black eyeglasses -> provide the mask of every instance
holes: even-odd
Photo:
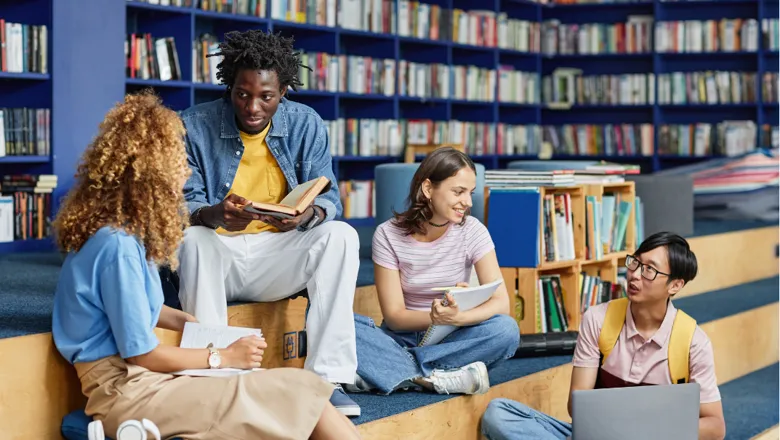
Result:
[[[635,256],[627,255],[625,262],[625,267],[632,271],[636,270],[637,268],[641,267],[641,276],[648,280],[653,281],[659,274],[663,275],[670,276],[669,274],[661,272],[650,266],[640,262]]]

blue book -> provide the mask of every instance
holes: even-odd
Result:
[[[495,245],[498,262],[501,267],[516,267],[537,268],[540,263],[540,245],[541,195],[539,188],[533,187],[525,188],[511,188],[491,189],[488,204],[488,217],[487,228]]]

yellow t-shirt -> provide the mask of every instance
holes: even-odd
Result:
[[[286,179],[275,158],[270,151],[266,142],[266,137],[270,129],[271,123],[260,133],[255,135],[239,132],[244,145],[244,151],[231,188],[228,194],[235,194],[252,201],[268,203],[278,203],[285,197],[287,185]],[[233,235],[247,233],[257,233],[265,231],[278,232],[276,228],[260,221],[253,221],[242,231],[231,232],[221,228],[216,229],[218,234]]]

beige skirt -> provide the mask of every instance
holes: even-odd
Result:
[[[177,437],[190,440],[221,439],[232,440],[277,440],[308,439],[333,391],[333,386],[309,371],[292,368],[280,368],[227,377],[190,377],[152,372],[142,367],[127,363],[118,356],[111,356],[94,362],[74,364],[82,385],[82,391],[88,399],[85,414],[102,421],[106,435],[113,438],[119,425],[126,420],[147,418],[159,426],[163,439]]]

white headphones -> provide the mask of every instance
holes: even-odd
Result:
[[[143,418],[141,422],[134,420],[128,420],[124,422],[118,427],[115,440],[147,440],[147,431],[151,432],[156,440],[161,440],[161,435],[157,426],[151,421]],[[105,435],[103,426],[101,420],[94,420],[88,426],[88,436],[89,440],[105,440]]]

